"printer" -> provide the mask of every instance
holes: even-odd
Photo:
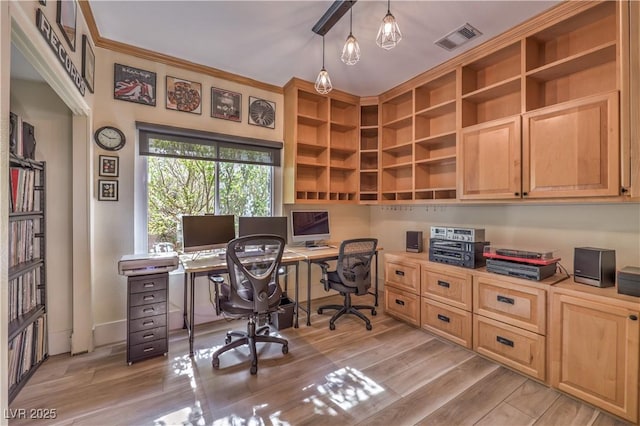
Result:
[[[161,253],[151,253],[127,255],[122,256],[118,263],[118,268],[119,274],[127,276],[143,275],[163,273],[172,271],[178,268],[179,264],[179,258],[176,252],[163,252]]]

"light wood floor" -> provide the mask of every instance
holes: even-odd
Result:
[[[283,355],[279,345],[270,344],[259,347],[260,358],[258,375],[251,376],[245,359],[247,348],[237,349],[222,356],[219,371],[211,368],[210,354],[222,344],[226,329],[244,329],[244,321],[222,322],[197,328],[194,359],[189,358],[185,331],[172,333],[168,357],[159,357],[127,366],[124,343],[103,347],[89,354],[53,356],[42,365],[11,405],[11,410],[39,408],[56,409],[56,421],[39,420],[36,424],[95,425],[164,425],[187,424],[210,425],[353,425],[621,425],[627,424],[460,347],[389,317],[380,307],[373,321],[373,331],[367,331],[360,320],[348,317],[338,321],[334,331],[328,330],[328,316],[312,315],[312,327],[289,328],[278,332],[289,340],[289,354]],[[33,420],[10,420],[11,425],[28,424]],[[335,296],[321,302],[340,302]]]

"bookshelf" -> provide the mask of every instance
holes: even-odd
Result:
[[[9,401],[12,401],[35,371],[48,356],[47,331],[45,242],[45,163],[21,158],[12,154],[9,161],[10,187],[9,239],[8,260],[9,267],[8,276],[9,315],[8,330],[8,369]]]

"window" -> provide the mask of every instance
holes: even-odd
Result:
[[[237,216],[269,216],[273,214],[274,168],[280,165],[280,151],[282,144],[266,141],[259,141],[228,136],[138,123],[140,146],[140,154],[147,157],[147,238],[149,251],[159,251],[173,247],[179,248],[179,224],[182,215],[212,214],[233,214]]]

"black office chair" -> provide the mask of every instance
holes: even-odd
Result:
[[[232,240],[227,244],[226,255],[229,277],[229,284],[224,283],[224,279],[219,276],[210,276],[215,285],[215,297],[216,313],[235,318],[248,318],[247,332],[233,331],[227,332],[224,346],[216,351],[212,356],[212,368],[219,369],[219,355],[236,347],[247,344],[251,353],[251,374],[257,374],[258,362],[256,343],[261,342],[281,343],[283,355],[288,353],[288,340],[269,335],[269,326],[265,325],[256,329],[258,323],[267,323],[271,314],[277,311],[282,294],[278,281],[279,267],[283,255],[285,240],[277,235],[250,235]],[[256,248],[260,248],[260,254],[252,252]]]
[[[318,307],[318,313],[322,314],[325,309],[332,309],[339,310],[330,318],[329,329],[335,330],[335,321],[344,314],[352,314],[362,319],[366,324],[366,330],[372,330],[371,321],[358,310],[370,308],[372,316],[377,314],[374,306],[351,304],[351,295],[366,295],[371,286],[371,267],[372,259],[376,252],[377,244],[377,239],[371,238],[356,239],[344,240],[341,244],[335,271],[329,271],[329,263],[320,263],[323,275],[322,281],[326,290],[336,290],[344,296],[344,305],[326,305]]]

